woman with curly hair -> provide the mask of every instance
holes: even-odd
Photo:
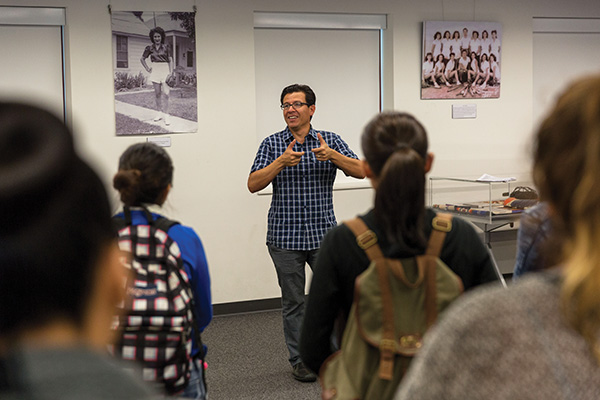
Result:
[[[142,65],[150,75],[150,79],[154,87],[157,113],[154,119],[156,123],[162,119],[166,125],[170,124],[168,116],[168,107],[170,88],[167,82],[173,71],[173,64],[172,51],[169,45],[165,43],[166,37],[164,30],[160,26],[150,30],[149,37],[152,43],[146,47],[140,60]],[[145,60],[150,56],[150,66]]]

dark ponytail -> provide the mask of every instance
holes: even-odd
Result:
[[[377,185],[374,210],[377,221],[383,228],[388,240],[394,243],[403,243],[412,248],[425,248],[426,241],[422,226],[425,210],[424,194],[425,184],[425,165],[428,143],[425,129],[412,115],[398,112],[386,112],[378,115],[366,126],[362,138],[362,147],[366,160],[377,179]]]
[[[404,146],[389,157],[378,177],[378,184],[375,199],[375,214],[378,221],[383,227],[388,239],[395,243],[405,243],[408,247],[415,248],[425,247],[426,241],[423,230],[425,174],[425,166],[423,158],[408,146]]]

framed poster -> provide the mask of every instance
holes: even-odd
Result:
[[[154,134],[197,131],[197,97],[195,23],[195,12],[168,12],[114,11],[111,14],[112,34],[116,129],[116,135],[150,135]]]
[[[501,82],[501,49],[502,29],[500,23],[471,21],[467,22],[451,21],[425,21],[423,25],[423,38],[421,92],[421,99],[491,98],[499,98]]]

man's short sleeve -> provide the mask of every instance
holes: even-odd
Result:
[[[332,139],[331,143],[328,143],[329,147],[335,150],[341,154],[347,157],[351,158],[358,159],[358,156],[353,152],[345,141],[338,135],[332,133]]]
[[[149,45],[150,46],[146,46],[142,56],[143,59],[146,59],[152,52],[151,46]]]
[[[272,140],[273,139],[267,136],[261,143],[257,151],[250,173],[260,170],[271,164],[274,159]]]

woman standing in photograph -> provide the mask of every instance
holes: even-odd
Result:
[[[463,32],[463,36],[461,38],[461,45],[460,43],[461,49],[461,55],[463,50],[466,50],[468,55],[469,50],[469,46],[471,38],[470,37],[468,33],[468,28],[464,27],[462,31]]]
[[[471,53],[475,53],[478,57],[481,53],[482,49],[482,43],[480,39],[479,38],[479,32],[477,31],[473,31],[469,46],[470,50]]]
[[[490,54],[491,40],[487,30],[483,30],[482,33],[481,43],[482,49],[482,53]]]
[[[168,108],[170,89],[166,82],[173,72],[173,61],[171,47],[165,43],[166,39],[166,34],[162,28],[157,27],[150,30],[149,37],[152,43],[146,47],[140,60],[143,66],[149,74],[154,87],[157,113],[154,121],[164,120],[165,125],[169,125]],[[151,64],[148,66],[146,59],[150,57]]]
[[[441,53],[442,49],[442,36],[440,32],[436,32],[434,35],[434,39],[432,43],[431,49],[431,53],[433,57],[434,60],[437,59],[437,55]]]
[[[495,57],[495,61],[499,62],[500,60],[500,51],[501,47],[500,40],[497,36],[497,31],[492,29],[491,34],[490,49],[490,53],[494,55]]]
[[[451,52],[455,54],[455,57],[460,55],[461,51],[461,40],[459,31],[454,31],[452,36],[451,45]]]
[[[445,62],[449,59],[449,55],[451,51],[451,44],[452,42],[451,35],[449,31],[445,31],[444,34],[442,41],[442,53],[444,58],[444,62]]]

